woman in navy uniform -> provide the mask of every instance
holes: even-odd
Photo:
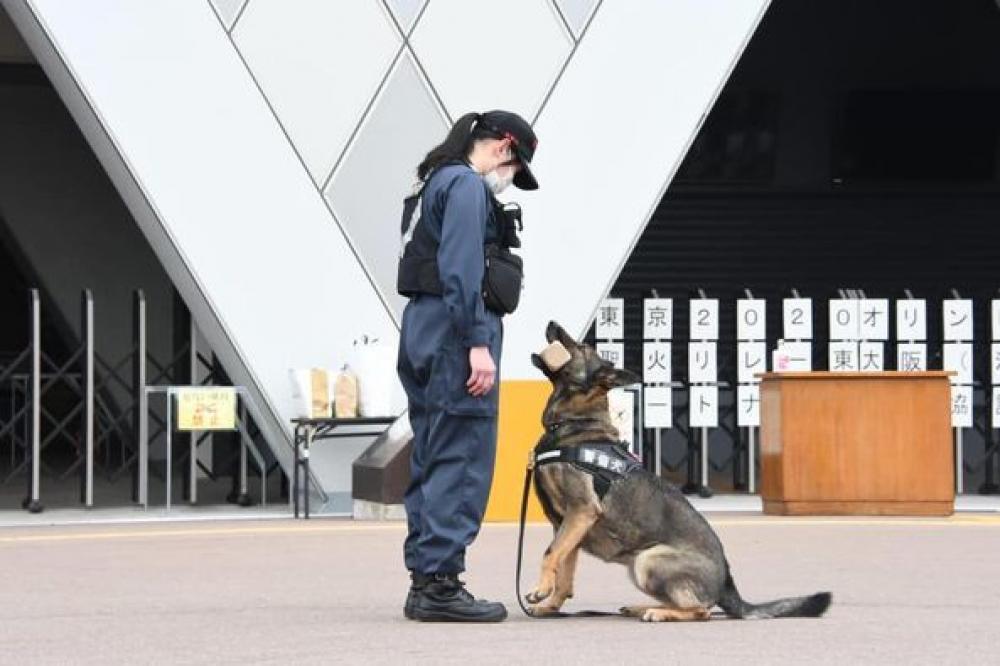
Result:
[[[533,190],[538,186],[529,166],[538,142],[529,124],[513,112],[493,111],[481,114],[467,114],[457,121],[443,143],[430,151],[416,171],[422,187],[417,220],[410,229],[400,267],[400,291],[410,299],[403,313],[397,371],[407,395],[412,431],[411,482],[404,499],[409,525],[403,553],[412,581],[404,612],[408,618],[426,621],[502,621],[507,611],[501,603],[474,599],[457,576],[465,570],[465,552],[478,533],[488,499],[496,453],[499,365],[502,339],[501,315],[486,308],[483,297],[484,247],[503,233],[503,223],[494,212],[494,196],[512,183],[520,189]]]

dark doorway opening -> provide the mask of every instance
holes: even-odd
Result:
[[[675,302],[673,360],[674,380],[687,380],[688,302],[701,289],[720,302],[719,379],[735,383],[735,300],[750,293],[767,301],[768,350],[782,337],[782,300],[796,291],[813,299],[813,368],[827,369],[827,301],[844,289],[859,290],[871,298],[903,299],[906,290],[927,301],[929,368],[941,368],[942,300],[958,295],[975,300],[976,429],[966,429],[966,488],[995,491],[997,471],[995,433],[989,426],[990,299],[1000,298],[997,258],[1000,245],[1000,7],[992,0],[806,3],[793,0],[774,0],[610,293],[626,300],[626,346],[626,365],[642,368],[642,300],[654,290]],[[712,434],[713,486],[731,489],[746,461],[733,456],[735,436],[720,428]],[[682,456],[688,442],[676,431],[669,431],[667,455],[681,481],[687,473]],[[734,395],[723,391],[723,419],[732,431]],[[886,369],[895,368],[892,325],[885,353]],[[686,401],[686,392],[675,391],[675,403]]]

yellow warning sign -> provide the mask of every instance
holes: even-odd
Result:
[[[185,388],[177,391],[177,404],[178,408],[177,429],[181,431],[236,430],[236,392],[234,388],[218,387],[209,388]]]

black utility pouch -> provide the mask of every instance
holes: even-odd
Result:
[[[513,313],[517,308],[522,290],[523,276],[523,263],[520,257],[510,252],[507,248],[494,244],[487,244],[485,250],[485,271],[483,285],[483,293],[484,303],[487,308],[501,315]]]

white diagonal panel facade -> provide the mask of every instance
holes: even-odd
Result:
[[[536,123],[539,144],[534,167],[542,188],[520,196],[525,211],[524,258],[528,280],[521,307],[507,326],[504,363],[507,377],[534,378],[538,375],[530,363],[529,352],[543,345],[544,324],[551,318],[560,321],[573,334],[583,333],[603,296],[607,293],[665,190],[696,131],[767,5],[766,0],[671,0],[667,2],[621,2],[603,1]]]
[[[233,39],[316,181],[324,182],[401,46],[400,37],[383,5],[375,0],[336,2],[325,0],[250,0],[232,33]]]
[[[84,4],[57,0],[1,0],[34,40],[33,49],[53,51],[41,61],[235,380],[253,387],[272,435],[284,432],[291,411],[287,371],[293,367],[339,367],[360,333],[394,338],[392,281],[398,244],[398,210],[421,154],[444,137],[447,116],[499,107],[538,117],[537,193],[511,192],[525,208],[524,248],[526,287],[521,308],[506,324],[504,379],[538,379],[528,354],[541,345],[544,322],[557,318],[573,332],[581,333],[619,271],[765,6],[767,0],[700,0],[575,2],[554,0],[454,0],[404,1],[250,0],[246,6],[226,0],[91,0]],[[314,458],[321,481],[333,494],[349,490],[350,462],[358,450],[349,447],[325,460]]]
[[[59,0],[4,1],[115,184],[233,380],[250,387],[261,410],[256,416],[272,442],[287,441],[292,407],[288,372],[290,368],[340,367],[356,338],[363,334],[391,341],[397,333],[393,322],[328,209],[322,195],[296,153],[208,2],[97,0],[68,4]],[[364,442],[316,455],[316,474],[324,487],[349,505],[350,464]],[[276,451],[288,470],[289,453],[280,445]]]
[[[588,21],[599,3],[600,0],[555,0],[567,23],[573,32],[575,37],[579,38]]]
[[[408,51],[399,60],[342,160],[325,193],[338,220],[350,237],[370,273],[397,317],[401,317],[405,299],[397,294],[395,289],[400,243],[399,223],[402,197],[411,191],[416,180],[416,165],[422,160],[430,145],[445,135],[450,128]]]
[[[505,0],[501,3],[485,0],[431,0],[409,39],[416,55],[426,69],[450,116],[455,119],[466,113],[501,108],[516,112],[531,120],[571,50],[573,41],[553,7],[547,0]]]
[[[227,30],[231,29],[244,6],[247,0],[211,0],[212,3],[224,24]]]

